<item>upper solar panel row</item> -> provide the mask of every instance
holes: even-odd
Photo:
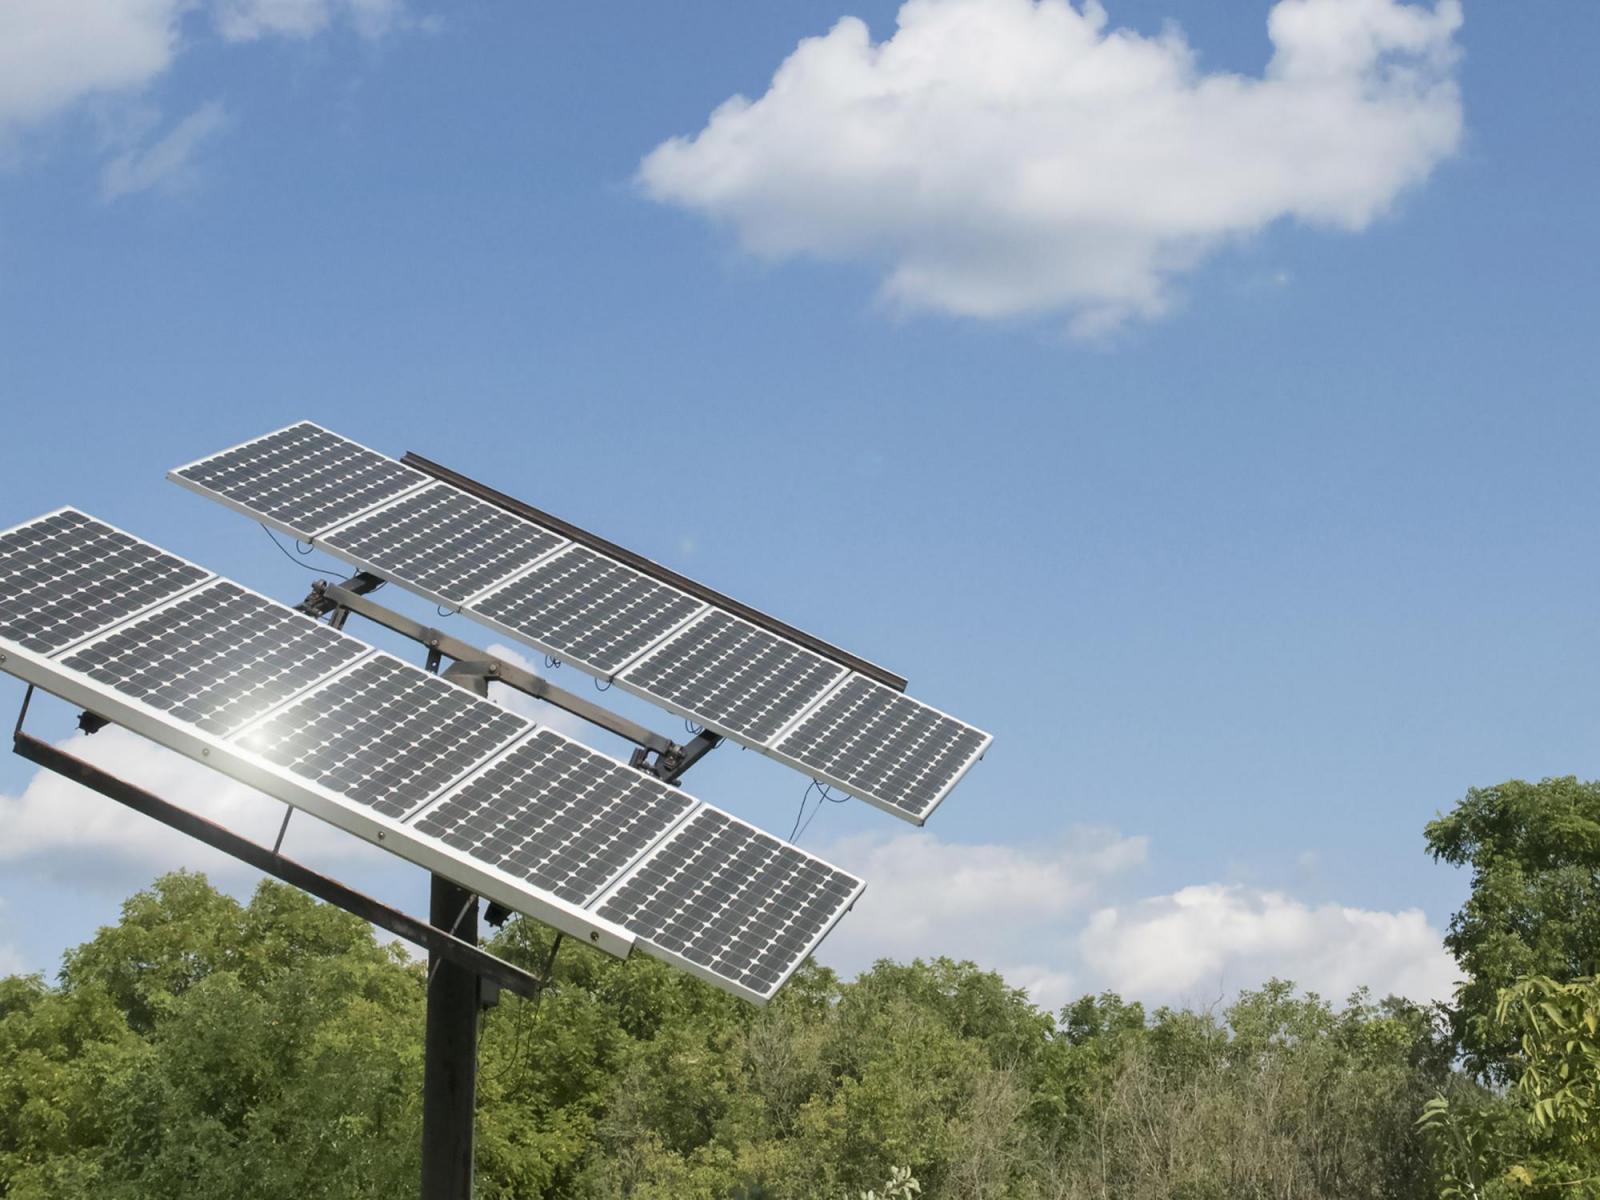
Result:
[[[633,769],[328,627],[69,509],[0,535],[0,667],[370,839],[469,888],[622,954],[633,943],[752,1000],[765,1001],[810,952],[859,893],[860,881]],[[119,579],[133,561],[155,582],[112,611],[94,580],[102,566]],[[786,863],[781,875],[755,871],[753,864]]]
[[[519,516],[309,423],[298,424],[171,472],[172,479],[433,600],[459,608],[479,622],[920,825],[988,747],[990,736],[815,652]]]

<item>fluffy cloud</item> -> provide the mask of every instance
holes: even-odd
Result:
[[[0,862],[14,863],[49,876],[91,881],[93,886],[118,894],[145,885],[157,874],[181,868],[203,871],[223,883],[252,876],[250,868],[122,805],[48,771],[39,770],[17,797],[0,797],[6,817],[6,836],[0,840]],[[285,811],[283,803],[114,725],[91,737],[75,737],[59,744],[63,749],[201,816],[269,846],[274,841]],[[312,863],[340,862],[379,866],[394,863],[393,857],[303,812],[294,816],[284,842],[285,852]]]
[[[877,959],[946,956],[971,959],[989,968],[1002,970],[1015,985],[1027,987],[1036,1002],[1054,1007],[1083,989],[1075,964],[1069,963],[1070,933],[1087,910],[1102,899],[1107,884],[1145,861],[1147,839],[1082,829],[1055,844],[1031,847],[952,843],[925,832],[846,838],[822,849],[821,855],[867,880],[867,888],[853,910],[824,943],[819,958],[847,974],[865,968]]]
[[[1129,889],[1132,872],[1146,861],[1147,839],[1080,829],[1054,845],[1018,846],[950,843],[925,833],[847,838],[822,849],[822,855],[868,879],[864,896],[822,947],[818,958],[848,975],[882,958],[949,956],[971,959],[1028,991],[1036,1003],[1052,1009],[1083,993],[1110,988],[1149,1002],[1208,1002],[1277,976],[1340,1002],[1359,985],[1423,1001],[1450,996],[1456,971],[1435,930],[1420,911],[1385,912],[1335,905],[1313,907],[1284,894],[1224,884],[1205,884],[1115,905],[1110,898]]]
[[[1269,13],[1272,56],[1261,77],[1199,70],[1194,52],[1174,26],[1155,38],[1112,27],[1095,0],[1078,9],[1063,0],[906,0],[891,38],[875,44],[862,20],[847,16],[825,35],[801,41],[757,101],[736,95],[716,109],[697,136],[666,141],[644,158],[638,177],[648,195],[730,223],[746,250],[771,259],[802,255],[869,263],[883,272],[882,295],[892,303],[978,317],[1060,310],[1081,334],[1105,330],[1133,316],[1155,316],[1171,305],[1174,279],[1227,239],[1247,236],[1282,218],[1349,232],[1364,228],[1457,148],[1463,120],[1454,75],[1459,0],[1439,0],[1432,9],[1390,0],[1280,0]]]
[[[1421,910],[1383,912],[1330,904],[1312,907],[1280,893],[1209,883],[1122,907],[1101,908],[1091,916],[1078,941],[1082,960],[1095,975],[1127,995],[1209,1000],[1276,975],[1339,1001],[1363,984],[1379,995],[1392,992],[1420,1001],[1450,998],[1459,971]]]
[[[180,14],[188,5],[181,0],[9,0],[0,6],[0,127],[44,119],[87,95],[140,87],[167,69],[177,52]]]

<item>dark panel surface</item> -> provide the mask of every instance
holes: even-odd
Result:
[[[526,720],[439,678],[424,673],[384,654],[362,663],[243,734],[238,743],[273,762],[389,816],[402,816],[428,801],[493,750],[530,726]]]
[[[409,586],[421,587],[457,604],[525,567],[562,543],[564,539],[444,484],[433,484],[328,535],[324,545],[370,564],[379,574]]]
[[[66,510],[29,523],[0,537],[0,635],[38,653],[51,653],[113,625],[202,581],[208,573],[74,510]]]
[[[762,745],[846,673],[842,667],[726,613],[710,611],[621,674],[624,680],[650,695],[672,703],[702,721],[756,745]]]
[[[987,734],[863,677],[853,676],[787,734],[774,749],[837,781],[857,795],[872,798],[920,818],[925,816],[952,787],[968,763],[987,745]]]
[[[310,423],[300,423],[176,471],[177,475],[212,491],[254,512],[270,517],[306,537],[312,537],[425,481],[427,477]]]
[[[632,930],[646,945],[670,952],[765,996],[772,994],[805,957],[812,942],[839,916],[860,884],[855,878],[715,809],[703,808],[655,849],[633,875],[599,906],[597,914]]]
[[[103,684],[219,736],[226,735],[366,652],[362,644],[225,580],[219,580],[65,657],[62,662]]]
[[[701,602],[584,547],[574,546],[539,564],[526,575],[474,603],[470,610],[518,631],[560,656],[588,666],[603,676],[610,675],[703,606]]]
[[[413,822],[416,829],[443,839],[447,844],[575,903],[586,903],[697,802],[680,791],[592,751],[552,731],[540,730]]]

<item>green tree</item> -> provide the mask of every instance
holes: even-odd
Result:
[[[1518,1051],[1514,1037],[1495,1017],[1500,992],[1525,976],[1543,974],[1561,982],[1600,971],[1600,785],[1565,776],[1533,784],[1517,781],[1470,791],[1454,810],[1426,826],[1427,848],[1435,859],[1472,870],[1470,894],[1462,909],[1453,916],[1445,941],[1466,975],[1451,1013],[1453,1036],[1473,1071],[1502,1083],[1510,1082],[1509,1063]]]

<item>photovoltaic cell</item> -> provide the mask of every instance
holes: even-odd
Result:
[[[759,746],[765,743],[845,674],[844,668],[727,613],[714,610],[703,615],[621,674],[621,682],[652,697],[670,703],[699,721]]]
[[[289,609],[248,592],[227,580],[218,580],[69,654],[63,662],[95,680],[218,736],[224,736],[367,652],[360,643]]]
[[[862,798],[898,809],[920,820],[943,798],[990,741],[989,735],[861,676],[853,676],[787,733],[774,748],[816,774]]]
[[[569,660],[608,677],[703,606],[700,601],[583,546],[573,545],[537,565],[533,570],[472,603],[468,612],[485,617]]]
[[[431,799],[490,753],[530,726],[526,720],[453,684],[382,654],[364,661],[240,735],[238,744],[289,770],[389,816],[400,817]]]
[[[562,538],[446,484],[433,484],[330,533],[322,543],[329,549],[361,562],[386,578],[400,580],[457,604],[519,571],[564,542]]]
[[[304,537],[312,537],[426,481],[427,477],[388,458],[309,423],[300,423],[177,470],[174,475],[252,511],[267,516]]]
[[[0,536],[0,635],[38,653],[51,653],[105,629],[206,579],[209,573],[70,508],[39,519]]]
[[[447,844],[574,903],[587,903],[696,803],[691,797],[553,732],[541,729],[418,816],[413,823],[419,831],[441,838]]]
[[[843,913],[861,887],[860,880],[715,809],[703,807],[662,843],[598,906],[598,914],[628,928],[647,944],[749,988],[761,996],[770,996],[803,960],[813,945]]]

